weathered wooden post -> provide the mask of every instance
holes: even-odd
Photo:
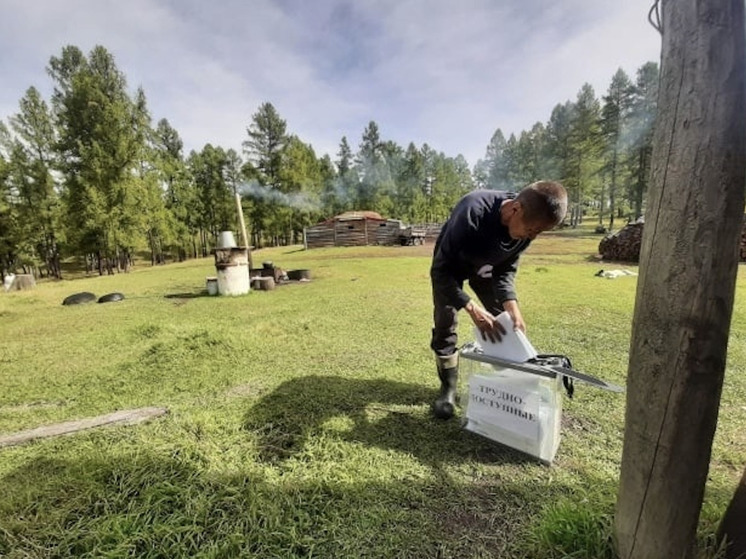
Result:
[[[704,492],[723,381],[738,262],[738,241],[743,217],[746,174],[746,134],[744,0],[662,0],[663,45],[657,121],[654,136],[651,183],[644,230],[629,363],[624,446],[615,525],[616,542],[621,559],[681,559],[693,556],[696,529]]]
[[[253,266],[251,251],[250,240],[248,237],[244,219],[242,203],[240,194],[236,192],[235,197],[236,203],[240,229],[243,242],[247,249],[248,257],[249,268],[250,270]]]

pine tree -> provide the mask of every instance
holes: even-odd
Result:
[[[568,144],[569,150],[565,168],[567,173],[565,179],[572,206],[572,217],[571,222],[574,227],[581,222],[586,198],[599,183],[600,155],[600,105],[590,84],[584,84],[577,96],[570,125]]]
[[[325,186],[324,197],[324,213],[328,218],[353,208],[357,192],[357,185],[359,180],[353,154],[346,136],[342,136],[336,161],[336,172],[334,177],[330,177]]]
[[[287,237],[289,219],[282,215],[279,207],[277,195],[285,192],[287,185],[282,182],[282,170],[284,154],[289,142],[286,121],[282,119],[272,104],[265,101],[252,117],[252,122],[247,131],[249,138],[242,144],[250,166],[245,168],[248,172],[247,178],[254,181],[252,191],[248,197],[251,201],[255,232],[260,238],[265,232],[270,235],[273,244],[279,245],[282,237]],[[258,244],[262,244],[259,237]]]
[[[60,219],[59,201],[52,174],[54,155],[55,133],[48,106],[36,88],[30,87],[20,102],[20,112],[10,118],[11,127],[16,134],[11,153],[11,167],[18,191],[18,213],[19,225],[23,230],[22,234],[23,246],[28,248],[27,260],[43,274],[61,278],[60,259],[60,241],[63,237]]]
[[[526,161],[524,165],[526,173],[523,177],[523,184],[529,184],[539,180],[547,179],[551,177],[551,168],[549,162],[548,145],[548,135],[546,127],[541,122],[537,122],[533,126],[525,135],[523,139],[524,143],[524,148],[520,151],[525,152]]]
[[[438,153],[434,158],[431,170],[432,185],[431,212],[430,222],[441,222],[446,219],[455,205],[462,196],[471,190],[471,177],[465,160],[462,155],[455,158],[449,157],[442,153]]]
[[[273,105],[268,102],[264,102],[252,117],[252,122],[247,129],[249,138],[243,142],[244,149],[248,159],[259,172],[260,182],[270,188],[280,188],[280,168],[282,164],[282,154],[288,141],[286,121],[281,118]]]
[[[170,248],[175,253],[179,261],[184,260],[189,252],[193,257],[197,257],[195,239],[198,229],[196,221],[197,212],[195,208],[196,194],[192,183],[189,179],[183,152],[183,143],[178,133],[170,124],[168,120],[164,118],[159,121],[152,135],[154,162],[165,197],[165,206],[173,235],[173,244]]]
[[[484,189],[488,187],[489,173],[489,165],[485,159],[478,159],[471,172],[471,175],[473,179],[474,188],[479,189]]]
[[[283,231],[285,244],[295,243],[298,239],[304,228],[312,224],[318,215],[318,209],[320,204],[322,180],[321,166],[311,145],[304,143],[296,135],[291,135],[286,149],[283,156],[283,164],[281,170],[281,178],[285,195],[278,206],[277,211],[283,215],[282,221],[288,225]]]
[[[352,169],[353,161],[353,155],[346,136],[343,136],[340,142],[337,163],[337,170],[340,175],[345,175]]]
[[[619,187],[624,181],[624,169],[622,164],[626,149],[626,138],[632,90],[632,85],[626,73],[620,68],[613,76],[607,93],[601,113],[601,132],[603,139],[603,165],[602,169],[605,179],[604,184],[608,184],[608,192],[602,192],[602,197],[600,202],[599,223],[603,223],[603,205],[605,196],[608,195],[609,205],[609,229],[613,229],[616,210]]]
[[[518,141],[515,134],[511,133],[506,143],[504,154],[504,160],[506,179],[502,189],[511,192],[515,192],[521,183],[521,171],[519,167],[519,163]]]
[[[390,139],[381,143],[380,152],[382,160],[380,164],[379,180],[373,205],[373,209],[386,217],[394,217],[398,215],[400,210],[396,205],[395,201],[397,197],[398,187],[396,183],[396,177],[399,176],[404,165],[404,150],[397,144]]]
[[[322,188],[320,198],[321,205],[319,218],[323,219],[331,217],[337,214],[337,210],[339,207],[340,200],[337,194],[338,175],[337,170],[329,155],[325,154],[320,161],[320,169],[322,184]]]
[[[202,256],[207,256],[209,248],[215,245],[218,235],[222,231],[234,230],[236,221],[235,206],[235,200],[232,186],[226,181],[228,162],[228,158],[224,149],[207,143],[199,153],[191,152],[187,162],[197,192],[198,224]]]
[[[19,264],[18,259],[18,250],[22,241],[22,232],[19,227],[18,210],[18,199],[17,190],[13,185],[9,151],[11,151],[13,145],[10,133],[4,123],[0,120],[0,279],[4,279],[5,275],[15,272]]]
[[[425,158],[415,144],[410,142],[403,157],[403,162],[397,182],[399,189],[397,199],[398,217],[409,222],[424,222],[426,218],[426,212],[428,197],[426,190],[427,175],[425,165]]]
[[[546,128],[548,161],[547,165],[549,170],[548,175],[561,182],[569,189],[570,163],[570,140],[575,108],[572,102],[568,101],[563,104],[555,105]]]
[[[52,104],[59,137],[57,146],[63,178],[63,190],[67,206],[68,237],[79,252],[92,255],[99,272],[127,269],[137,236],[137,202],[133,199],[136,189],[132,188],[132,174],[141,160],[147,133],[147,112],[144,105],[144,94],[138,93],[136,101],[129,97],[124,74],[117,69],[113,56],[103,46],[95,46],[86,59],[77,47],[69,46],[63,49],[61,56],[50,59],[49,71],[56,83]]]
[[[485,187],[490,189],[503,190],[509,189],[509,173],[507,157],[507,143],[502,131],[499,127],[493,135],[487,147],[485,161],[487,174]]]
[[[632,92],[630,118],[630,155],[629,162],[632,178],[630,193],[630,203],[633,207],[634,219],[639,219],[643,212],[643,203],[649,182],[650,166],[652,151],[652,141],[653,127],[657,110],[658,78],[658,63],[648,62],[637,71],[636,81]]]
[[[378,127],[374,121],[370,121],[363,132],[361,141],[356,159],[356,167],[359,178],[355,201],[358,210],[373,210],[383,182],[389,178],[382,151],[382,144]]]

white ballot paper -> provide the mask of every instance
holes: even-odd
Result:
[[[484,339],[480,330],[474,326],[474,335],[484,354],[490,356],[509,361],[518,362],[524,362],[537,356],[537,352],[523,332],[519,330],[515,330],[512,319],[507,312],[503,312],[497,316],[497,320],[504,328],[506,333],[499,342],[493,342],[488,339]]]

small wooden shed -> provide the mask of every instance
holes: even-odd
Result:
[[[400,243],[400,237],[404,229],[401,221],[383,218],[379,213],[371,211],[348,211],[304,230],[304,243],[306,248],[314,248],[340,246],[393,245]]]

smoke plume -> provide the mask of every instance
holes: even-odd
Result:
[[[299,210],[312,212],[320,210],[320,203],[306,193],[302,192],[285,193],[273,188],[267,187],[260,184],[256,181],[241,183],[238,188],[239,194],[260,200],[266,203],[271,203]]]

